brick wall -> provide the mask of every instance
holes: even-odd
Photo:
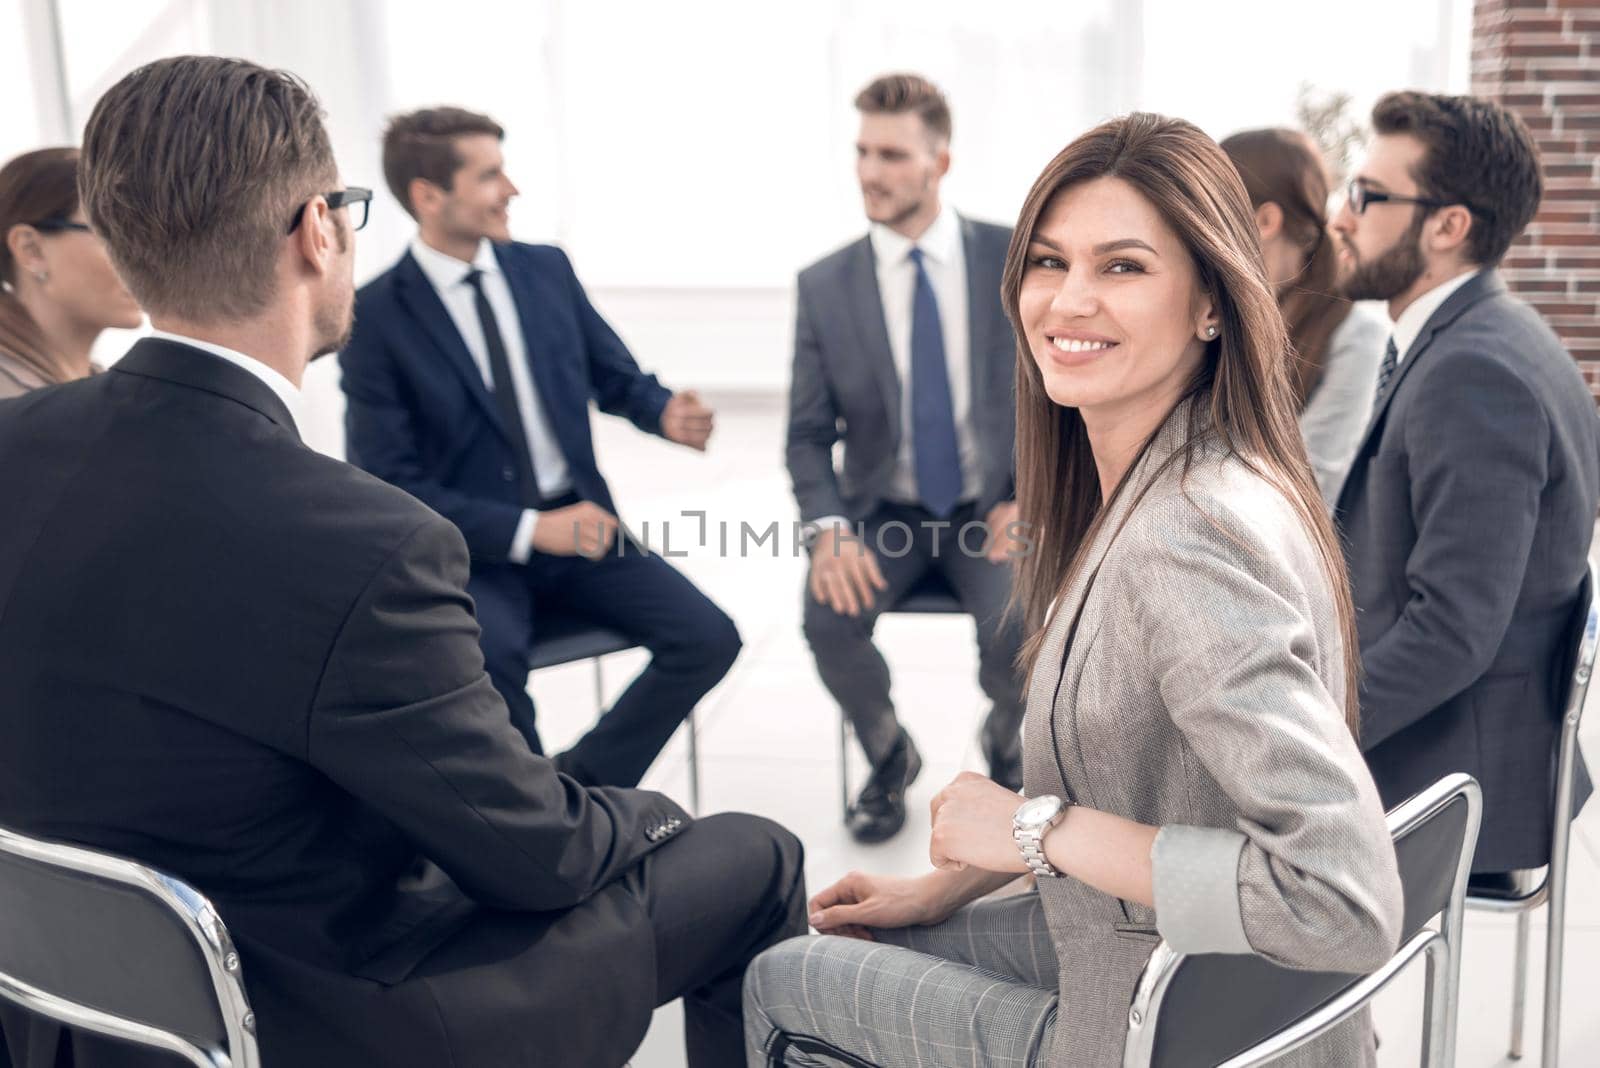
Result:
[[[1472,93],[1497,101],[1520,115],[1539,142],[1544,163],[1545,197],[1535,220],[1507,254],[1502,270],[1511,289],[1538,307],[1577,360],[1592,391],[1600,398],[1600,0],[1475,0],[1472,39]]]

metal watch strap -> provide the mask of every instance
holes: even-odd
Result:
[[[1041,831],[1027,828],[1015,828],[1014,837],[1025,863],[1037,877],[1057,878],[1061,874],[1050,863],[1045,854],[1043,844]],[[1054,827],[1056,823],[1049,823],[1042,829],[1046,832]]]

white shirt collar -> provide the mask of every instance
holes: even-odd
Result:
[[[1393,321],[1392,336],[1398,355],[1398,360],[1403,360],[1430,318],[1454,292],[1479,273],[1476,269],[1463,273],[1429,290],[1417,298],[1403,310],[1398,318]]]
[[[473,268],[488,274],[499,273],[499,264],[494,252],[492,242],[486,237],[481,239],[472,262],[468,263],[426,244],[418,234],[414,236],[410,244],[410,251],[425,275],[436,290],[442,293],[463,282],[466,275]]]
[[[148,336],[185,345],[202,350],[238,367],[254,376],[268,386],[287,408],[297,435],[303,423],[303,397],[301,391],[281,373],[259,360],[237,351],[206,341],[161,330],[154,330]]]
[[[961,237],[959,215],[945,204],[938,215],[919,239],[914,241],[881,223],[873,223],[868,234],[876,259],[883,264],[896,264],[907,259],[912,248],[920,247],[927,258],[942,264],[951,264],[959,253]]]

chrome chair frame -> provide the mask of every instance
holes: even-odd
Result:
[[[1466,907],[1470,910],[1516,915],[1516,929],[1511,1030],[1508,1055],[1514,1061],[1522,1058],[1531,913],[1548,902],[1541,1064],[1546,1068],[1558,1066],[1567,883],[1578,732],[1595,660],[1600,628],[1600,606],[1595,599],[1600,576],[1592,560],[1584,589],[1587,597],[1583,631],[1578,643],[1558,740],[1550,863],[1531,886],[1512,897],[1467,896]]]
[[[61,1024],[174,1053],[198,1068],[260,1068],[254,1018],[243,983],[241,962],[222,919],[207,899],[183,881],[137,862],[84,848],[39,840],[0,828],[0,851],[63,871],[85,875],[125,886],[156,900],[179,919],[206,963],[227,1037],[227,1050],[201,1047],[182,1035],[73,1001],[68,993],[44,990],[0,971],[0,995],[25,1009]]]
[[[1449,900],[1437,931],[1426,927],[1414,933],[1380,969],[1360,978],[1309,1013],[1227,1061],[1220,1068],[1242,1068],[1264,1064],[1313,1040],[1366,1005],[1421,954],[1427,959],[1422,1062],[1431,1068],[1447,1068],[1455,1063],[1456,1020],[1465,893],[1481,816],[1481,791],[1475,779],[1456,772],[1392,809],[1387,820],[1392,837],[1400,838],[1462,797],[1468,806],[1463,842]],[[1163,1000],[1186,956],[1162,941],[1142,972],[1129,1013],[1129,1032],[1124,1051],[1123,1068],[1147,1068],[1154,1055]]]
[[[580,659],[589,659],[593,666],[593,686],[597,717],[605,712],[605,698],[603,668],[603,656],[640,647],[639,643],[612,629],[597,625],[585,624],[580,625],[572,620],[573,630],[559,634],[559,639],[592,638],[600,650],[571,656],[561,655],[543,660],[539,654],[539,645],[537,640],[528,660],[530,672],[574,662]],[[684,722],[687,740],[688,779],[690,810],[696,815],[701,814],[700,782],[697,727],[695,720],[695,712],[692,708]]]

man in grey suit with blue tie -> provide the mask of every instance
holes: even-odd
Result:
[[[918,75],[892,74],[873,81],[855,99],[861,116],[857,170],[871,232],[801,271],[786,457],[801,515],[813,535],[803,625],[824,682],[852,725],[874,770],[845,819],[852,834],[864,843],[886,840],[904,826],[904,793],[921,769],[921,756],[895,716],[887,664],[871,640],[876,618],[931,572],[939,573],[977,624],[981,686],[993,705],[982,732],[982,747],[996,782],[1020,788],[1021,681],[1014,667],[1021,629],[1004,614],[1011,581],[1010,555],[1027,550],[1013,498],[1015,341],[998,298],[1010,230],[965,219],[941,203],[938,186],[949,165],[950,111],[939,89]],[[843,441],[843,471],[835,471],[832,450]]]
[[[1475,882],[1486,890],[1550,859],[1555,740],[1566,695],[1562,651],[1574,617],[1600,498],[1600,427],[1593,398],[1567,352],[1536,311],[1511,296],[1494,268],[1537,210],[1543,188],[1537,149],[1522,121],[1492,102],[1404,91],[1383,97],[1372,112],[1375,138],[1351,186],[1348,204],[1332,221],[1350,298],[1386,300],[1395,326],[1375,384],[1375,408],[1337,505],[1348,553],[1364,670],[1361,742],[1385,803],[1391,806],[1445,774],[1466,770],[1483,785],[1484,815],[1474,860]],[[1581,805],[1591,787],[1580,757],[1576,800]]]

